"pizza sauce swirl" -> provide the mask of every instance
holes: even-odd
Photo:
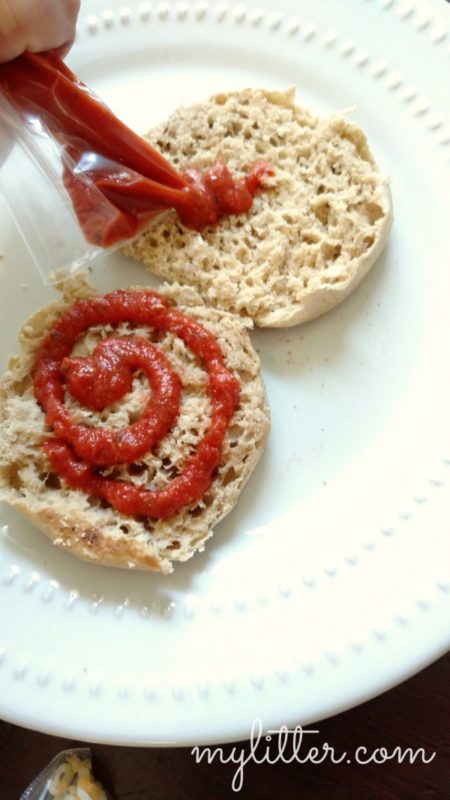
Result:
[[[222,352],[214,335],[193,319],[169,305],[167,300],[155,292],[143,290],[120,291],[81,300],[66,310],[56,321],[40,347],[33,370],[34,394],[46,414],[46,422],[53,430],[53,436],[45,440],[42,445],[53,469],[69,486],[106,501],[118,512],[128,516],[140,516],[162,519],[170,517],[183,507],[199,500],[210,486],[221,459],[223,440],[231,418],[239,403],[239,384],[225,365]],[[168,359],[158,348],[141,336],[112,337],[101,340],[90,356],[70,356],[78,340],[91,326],[113,326],[126,322],[177,335],[201,361],[208,374],[207,386],[211,407],[209,424],[194,453],[188,457],[181,472],[166,487],[153,491],[124,480],[117,480],[102,474],[102,468],[133,463],[151,450],[172,428],[180,410],[181,384]],[[98,411],[119,400],[131,390],[133,373],[140,369],[148,378],[151,394],[139,420],[118,431],[99,429],[75,423],[64,403],[65,390],[87,408]]]

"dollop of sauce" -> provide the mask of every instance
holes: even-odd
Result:
[[[181,508],[199,500],[210,486],[220,463],[224,436],[239,401],[239,384],[225,365],[222,352],[214,335],[193,319],[168,304],[167,300],[154,291],[120,291],[81,300],[65,311],[56,321],[40,347],[33,369],[33,383],[35,396],[45,412],[46,422],[53,430],[53,436],[46,438],[42,445],[54,472],[71,487],[105,500],[121,514],[162,519],[172,516]],[[90,356],[71,356],[78,339],[93,325],[114,326],[124,322],[174,334],[200,359],[208,374],[207,388],[211,408],[208,428],[179,474],[164,488],[153,491],[124,480],[116,480],[101,472],[114,465],[132,463],[150,451],[173,426],[180,409],[181,384],[168,359],[158,348],[141,336],[112,337],[101,340]],[[142,370],[148,378],[151,394],[139,420],[120,430],[99,429],[76,423],[64,403],[65,391],[89,409],[100,411],[123,398],[132,386],[133,373]]]
[[[26,122],[46,128],[62,147],[63,183],[70,196],[74,210],[87,241],[99,246],[108,247],[135,236],[156,216],[167,210],[175,210],[185,226],[198,231],[218,223],[224,215],[245,213],[251,208],[254,195],[273,171],[266,162],[258,161],[249,167],[248,173],[243,178],[235,178],[220,160],[203,173],[192,167],[182,172],[176,171],[161,154],[118,119],[104,103],[73,74],[55,53],[24,53],[12,61],[0,65],[0,88],[19,111]]]
[[[202,172],[194,167],[187,168],[182,174],[189,183],[189,200],[184,207],[177,207],[178,215],[185,226],[199,231],[208,226],[215,226],[223,216],[244,213],[250,210],[255,193],[264,184],[264,179],[274,172],[267,162],[261,160],[254,163],[245,177],[239,178],[233,177],[225,163],[218,161],[206,170]]]

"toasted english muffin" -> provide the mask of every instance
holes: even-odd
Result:
[[[214,527],[235,505],[242,489],[259,460],[269,425],[269,413],[260,371],[260,362],[239,319],[225,312],[205,306],[194,289],[164,286],[161,293],[214,334],[221,348],[226,366],[238,381],[240,389],[239,402],[225,435],[220,466],[210,487],[200,500],[181,509],[168,519],[160,520],[130,517],[119,513],[102,501],[70,487],[53,472],[41,447],[43,439],[50,435],[43,412],[34,395],[31,374],[40,345],[61,313],[78,300],[97,294],[82,275],[63,282],[61,299],[38,311],[24,325],[20,334],[20,354],[10,358],[7,370],[0,382],[0,498],[25,515],[57,544],[82,559],[106,565],[170,572],[174,561],[185,561],[204,546]],[[77,355],[90,355],[99,340],[107,336],[140,336],[149,340],[165,355],[181,380],[182,388],[180,413],[168,435],[136,464],[113,467],[114,478],[156,490],[169,484],[206,430],[209,422],[209,400],[206,390],[207,375],[200,360],[172,333],[163,334],[138,326],[121,323],[116,327],[97,325],[89,329],[76,344]],[[149,391],[146,379],[138,372],[134,377],[131,391],[103,411],[92,411],[82,406],[66,392],[65,402],[77,423],[119,430],[138,417]]]
[[[123,248],[123,252],[146,265],[154,273],[173,282],[194,287],[208,305],[251,319],[260,327],[289,327],[317,317],[344,300],[366,275],[385,245],[392,220],[391,200],[387,179],[378,171],[361,128],[337,116],[317,117],[295,104],[293,90],[285,93],[246,89],[239,92],[217,95],[203,103],[178,110],[165,122],[148,133],[146,138],[180,170],[190,165],[205,169],[218,159],[223,160],[234,174],[244,173],[259,159],[267,161],[274,170],[273,176],[265,179],[265,188],[255,197],[252,209],[246,214],[224,218],[218,226],[199,233],[186,229],[174,214],[167,216]]]

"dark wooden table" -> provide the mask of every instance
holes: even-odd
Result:
[[[273,764],[249,762],[245,768],[243,789],[238,793],[233,792],[231,785],[236,765],[203,762],[197,764],[189,748],[135,748],[92,745],[95,771],[116,800],[219,800],[232,797],[253,798],[260,800],[307,800],[312,797],[321,800],[450,800],[450,654],[398,687],[363,705],[312,726],[320,731],[314,738],[314,744],[321,751],[326,741],[338,755],[345,751],[352,756],[359,747],[367,748],[364,760],[377,748],[385,747],[390,755],[398,747],[418,750],[420,758],[413,763],[398,763],[397,758],[381,764],[333,764],[329,760],[321,764],[279,763]],[[22,791],[43,766],[59,751],[77,743],[24,729],[0,721],[0,800],[18,800]],[[224,757],[230,754],[232,744],[223,747]],[[235,747],[248,751],[248,743],[240,743]],[[422,753],[430,763],[422,763]]]

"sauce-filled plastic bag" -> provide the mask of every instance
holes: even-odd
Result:
[[[0,122],[11,130],[16,145],[0,176],[11,210],[44,279],[51,278],[56,269],[65,268],[72,271],[102,256],[101,248],[110,248],[134,237],[163,212],[175,209],[184,225],[199,231],[207,226],[217,224],[223,215],[249,211],[255,193],[271,170],[264,162],[254,163],[243,177],[234,179],[224,164],[217,162],[202,174],[193,167],[179,173],[151,146],[114,116],[107,106],[72,73],[55,53],[36,54],[27,52],[16,59],[0,66]]]

